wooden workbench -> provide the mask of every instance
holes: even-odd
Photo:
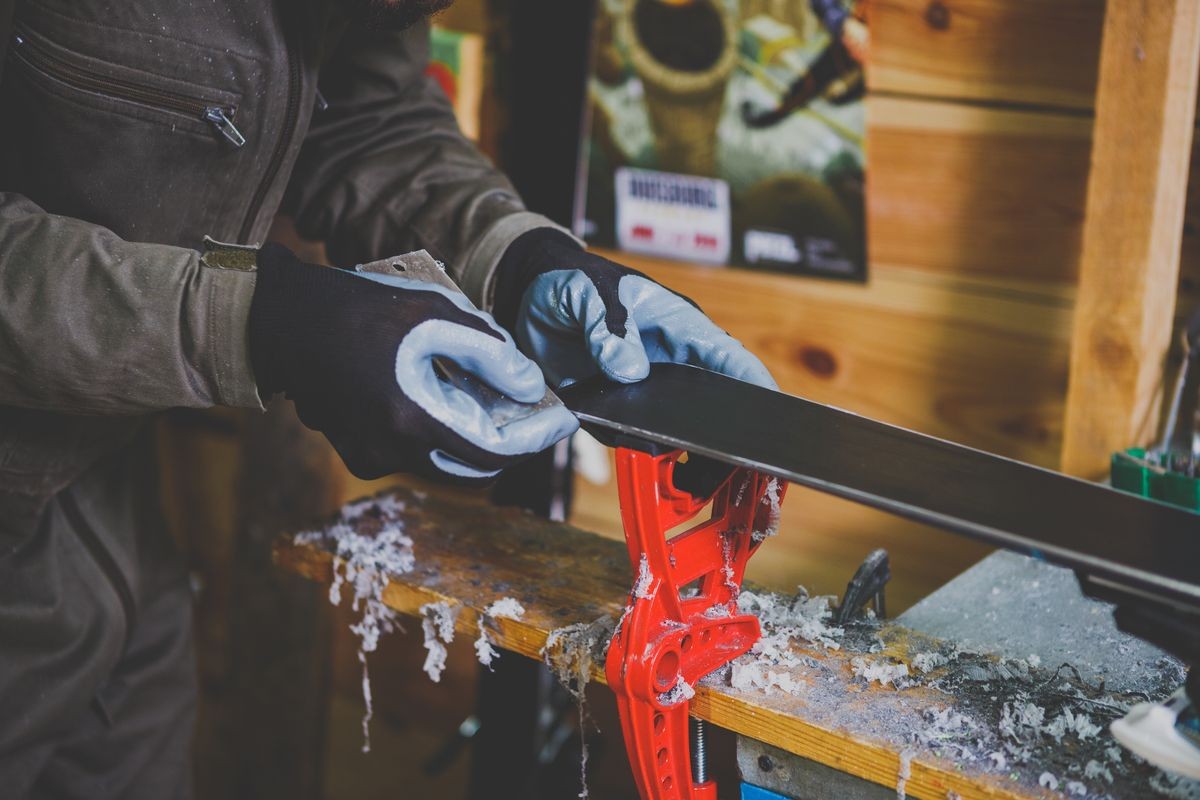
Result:
[[[1038,785],[1043,772],[1057,770],[1080,753],[1055,753],[1058,765],[1039,761],[999,768],[986,759],[965,760],[960,752],[917,742],[917,733],[928,730],[930,715],[945,708],[970,719],[984,739],[1012,697],[1001,676],[1013,675],[1014,685],[1064,685],[1069,676],[1048,680],[1053,672],[1027,671],[1023,678],[990,656],[972,656],[963,669],[982,677],[975,690],[961,681],[950,691],[921,682],[900,690],[854,677],[854,658],[910,662],[916,653],[955,653],[954,644],[936,640],[890,622],[847,633],[839,651],[815,645],[800,648],[805,662],[789,671],[805,687],[799,695],[735,690],[720,671],[698,685],[691,712],[712,723],[877,784],[896,787],[903,770],[907,795],[922,799],[1063,797]],[[570,625],[620,616],[631,581],[627,555],[622,544],[515,510],[498,509],[462,495],[400,491],[391,496],[405,504],[398,518],[413,545],[416,567],[411,573],[391,576],[382,597],[388,607],[416,616],[423,604],[442,601],[459,609],[455,627],[460,635],[477,636],[480,611],[499,598],[514,597],[526,608],[522,620],[496,619],[494,638],[504,649],[538,659],[551,631]],[[274,555],[279,566],[325,583],[334,575],[333,540],[308,538],[309,544],[296,545],[289,536],[278,541]],[[1113,798],[1146,796],[1151,769],[1131,765],[1102,790]],[[364,534],[379,526],[368,514],[354,528]],[[599,659],[592,676],[603,681]]]

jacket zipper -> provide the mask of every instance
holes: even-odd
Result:
[[[66,490],[59,494],[60,504],[65,516],[115,592],[122,608],[126,624],[125,641],[127,645],[132,634],[136,620],[136,609],[133,595],[126,579],[115,559],[86,518],[70,491]]]
[[[27,37],[17,34],[14,38],[13,54],[30,68],[40,71],[65,84],[86,91],[178,113],[208,122],[220,135],[238,149],[246,144],[246,139],[232,120],[237,108],[216,105],[199,98],[162,90],[124,80],[102,76],[64,61]]]
[[[283,33],[285,56],[288,67],[288,93],[282,127],[274,149],[261,180],[254,193],[240,232],[238,241],[244,243],[248,241],[259,211],[272,184],[285,158],[293,136],[299,112],[300,69],[285,26]]]

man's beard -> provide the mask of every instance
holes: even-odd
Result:
[[[394,29],[405,29],[453,5],[454,0],[342,0],[343,4],[358,18],[370,23]]]

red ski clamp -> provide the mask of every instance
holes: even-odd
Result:
[[[620,505],[632,569],[637,577],[627,609],[616,629],[606,657],[606,677],[616,696],[628,756],[642,800],[716,800],[716,782],[707,779],[702,752],[694,776],[689,741],[689,702],[693,686],[699,679],[750,649],[761,635],[757,617],[737,614],[737,598],[747,561],[760,543],[775,516],[785,485],[763,474],[742,468],[737,469],[708,497],[697,497],[676,487],[673,479],[683,451],[657,455],[620,447],[615,451]],[[712,500],[712,512],[709,518],[668,539],[667,533],[696,517]]]

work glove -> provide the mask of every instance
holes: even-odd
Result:
[[[651,362],[671,362],[696,366],[770,388],[777,386],[761,361],[709,319],[694,302],[666,288],[641,273],[584,250],[573,238],[555,229],[545,228],[526,232],[509,247],[500,263],[494,304],[497,320],[513,331],[518,344],[542,369],[548,382],[556,389],[601,373],[615,382],[630,383],[647,378]]]
[[[250,356],[261,396],[284,392],[295,404],[300,421],[325,434],[353,474],[367,479],[402,471],[470,483],[484,482],[507,466],[544,449],[572,433],[579,423],[564,407],[554,406],[498,427],[471,396],[438,377],[434,357],[450,360],[509,398],[528,404],[541,400],[547,388],[538,366],[519,352],[511,337],[488,315],[473,308],[464,297],[442,287],[404,277],[350,272],[304,263],[282,246],[268,243],[257,255],[257,280],[249,317]]]

